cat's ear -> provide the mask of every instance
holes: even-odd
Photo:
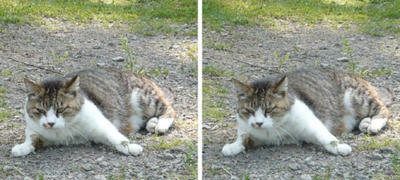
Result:
[[[281,98],[285,95],[288,90],[288,80],[287,76],[285,76],[277,83],[276,83],[275,87],[273,91],[273,92],[277,97]]]
[[[79,85],[80,83],[79,76],[77,75],[75,76],[66,82],[64,87],[67,92],[73,92],[79,90]]]
[[[24,83],[26,88],[29,95],[36,95],[40,94],[40,93],[42,89],[39,83],[37,83],[31,80],[26,77],[24,77]]]
[[[239,98],[241,97],[245,97],[247,95],[251,93],[251,87],[248,85],[239,81],[240,80],[232,79],[233,82],[235,87],[236,92]]]

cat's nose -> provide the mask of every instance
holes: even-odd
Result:
[[[260,127],[264,124],[261,122],[256,122],[256,124],[259,128]]]
[[[47,123],[50,127],[53,127],[55,123],[51,122]]]

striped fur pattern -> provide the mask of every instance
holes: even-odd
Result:
[[[275,144],[275,145],[296,143],[301,142],[307,142],[322,145],[325,149],[334,154],[346,155],[351,152],[351,147],[346,144],[340,144],[334,135],[339,135],[353,130],[359,128],[362,132],[374,134],[378,133],[387,123],[389,116],[389,112],[384,102],[379,98],[377,90],[367,82],[359,77],[347,73],[343,73],[328,69],[324,69],[306,70],[302,69],[285,75],[284,77],[277,79],[263,79],[247,84],[234,80],[235,87],[237,90],[238,104],[237,108],[238,134],[236,142],[225,145],[222,151],[224,155],[234,155],[244,150],[246,145],[251,144]],[[394,98],[386,92],[385,99],[390,99]]]
[[[157,85],[148,79],[135,74],[123,72],[113,69],[106,69],[104,70],[84,70],[71,73],[61,78],[56,78],[44,80],[40,84],[25,78],[25,83],[28,93],[25,108],[25,117],[27,125],[25,134],[26,138],[24,143],[15,146],[12,150],[13,156],[21,156],[26,155],[34,151],[39,145],[66,144],[76,144],[91,141],[112,145],[119,151],[128,155],[139,155],[142,151],[142,147],[136,144],[129,144],[129,140],[122,134],[127,134],[133,131],[137,131],[144,128],[150,132],[161,133],[165,133],[172,124],[176,116],[175,112],[170,103],[164,93]]]

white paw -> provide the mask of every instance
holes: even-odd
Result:
[[[328,151],[332,153],[332,154],[345,156],[350,154],[352,150],[352,149],[349,145],[342,143],[344,144],[338,144],[338,142],[337,141],[333,141],[333,142],[326,146],[325,147]]]
[[[158,118],[156,117],[154,117],[149,120],[148,121],[146,125],[146,129],[148,132],[152,132],[152,133],[156,132],[156,128],[158,123]]]
[[[143,150],[143,149],[140,145],[136,144],[128,144],[128,142],[124,141],[125,142],[120,143],[122,144],[116,145],[116,149],[120,152],[126,155],[132,155],[136,156],[140,154]]]
[[[364,133],[367,133],[368,131],[368,129],[371,123],[371,118],[365,118],[360,122],[359,126],[359,130]]]
[[[222,154],[225,156],[230,156],[235,155],[245,150],[245,147],[243,145],[236,143],[232,143],[234,144],[228,144],[224,145],[223,149],[222,150]]]
[[[35,147],[30,144],[17,144],[19,145],[15,145],[12,149],[12,156],[16,156],[15,157],[19,156],[23,156],[27,155],[35,150],[34,148]]]
[[[158,122],[157,126],[156,127],[155,132],[160,133],[166,133],[171,125],[174,119],[172,118],[161,118],[163,119],[159,119]]]
[[[368,128],[368,132],[374,134],[376,134],[386,125],[387,119],[373,119],[369,127]]]
[[[360,123],[359,127],[360,131],[364,132],[365,133],[377,134],[382,128],[386,125],[387,119],[377,119],[379,118],[374,119],[368,118],[364,118]]]

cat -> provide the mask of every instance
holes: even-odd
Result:
[[[236,141],[231,144],[226,144],[222,150],[223,155],[228,156],[235,155],[243,151],[250,145],[268,145],[297,144],[301,142],[305,142],[320,145],[329,152],[336,155],[349,155],[353,149],[347,144],[340,142],[335,136],[352,131],[358,127],[361,132],[375,134],[379,132],[387,123],[389,116],[389,111],[385,104],[378,96],[377,90],[366,81],[359,77],[351,74],[339,72],[329,69],[317,69],[313,70],[301,69],[285,75],[279,79],[263,79],[247,84],[234,79],[233,80],[238,100],[236,120],[238,124]],[[393,100],[392,94],[386,94],[385,98]]]
[[[26,124],[25,135],[25,142],[21,144],[15,145],[12,149],[12,156],[24,156],[35,151],[40,146],[58,145],[79,144],[91,141],[112,146],[118,151],[126,155],[139,155],[144,149],[138,144],[130,143],[128,138],[124,134],[134,131],[138,131],[143,128],[150,132],[157,133],[166,133],[176,117],[176,114],[164,92],[154,83],[144,77],[134,74],[125,72],[121,72],[115,69],[92,70],[88,69],[71,73],[61,78],[46,79],[39,84],[27,78],[24,81],[27,91],[27,95],[26,102],[24,107]]]

